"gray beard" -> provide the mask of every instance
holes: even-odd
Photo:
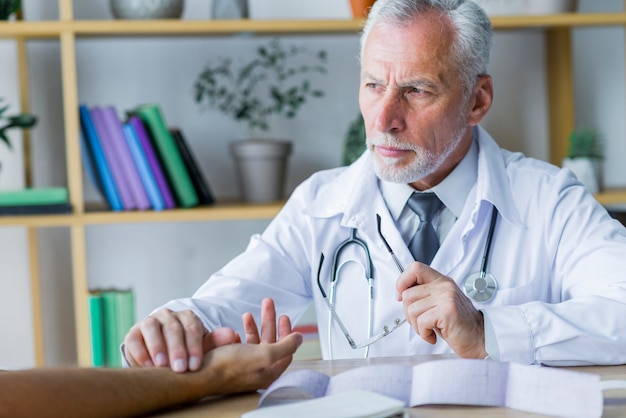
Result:
[[[378,145],[389,146],[405,150],[410,150],[415,153],[415,157],[408,165],[398,166],[396,158],[388,158],[375,154],[373,159],[374,161],[374,169],[377,177],[384,181],[409,184],[424,178],[437,170],[446,160],[459,144],[464,134],[465,126],[455,131],[453,139],[443,151],[437,154],[418,145],[402,143],[392,134],[385,134],[375,138],[369,138],[365,141],[371,151],[374,145]]]

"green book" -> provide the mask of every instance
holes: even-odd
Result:
[[[120,347],[129,329],[134,325],[135,319],[135,314],[134,295],[132,289],[110,289],[101,291],[104,322],[104,339],[105,365],[108,367],[122,367],[121,354]]]
[[[129,113],[138,115],[147,127],[160,159],[178,202],[181,207],[192,207],[198,205],[199,199],[193,185],[193,183],[173,137],[169,130],[159,106],[155,104],[147,104],[140,107]]]
[[[68,192],[66,188],[58,187],[52,187],[50,188],[29,188],[21,190],[7,191],[0,191],[0,206],[14,206],[37,205],[47,205],[68,203]]]
[[[116,299],[117,317],[117,357],[121,363],[121,356],[120,347],[126,335],[135,322],[135,313],[134,294],[132,290],[128,289],[126,290],[118,290],[115,295]]]
[[[93,367],[101,367],[105,365],[104,356],[103,313],[102,297],[99,291],[88,294],[88,304],[90,319],[90,333],[91,341],[92,363]]]
[[[118,344],[118,324],[117,313],[116,292],[113,290],[105,290],[101,292],[102,297],[104,325],[104,351],[105,365],[108,367],[122,367],[119,347],[121,340]]]

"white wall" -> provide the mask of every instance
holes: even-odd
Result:
[[[182,127],[217,197],[222,198],[236,195],[233,168],[227,151],[230,140],[246,137],[246,129],[216,112],[201,111],[193,102],[192,85],[196,76],[212,57],[243,57],[268,37],[225,36],[212,37],[79,39],[77,47],[79,99],[89,105],[115,105],[121,112],[144,102],[160,102],[169,124]],[[89,227],[87,234],[88,273],[90,286],[133,286],[137,295],[137,314],[141,318],[167,299],[189,295],[215,270],[245,247],[250,234],[262,231],[268,221],[221,222],[123,225]],[[495,79],[495,105],[483,124],[502,145],[544,160],[548,157],[545,66],[542,30],[496,32],[491,69]],[[358,66],[356,60],[358,41],[357,35],[288,36],[286,41],[328,50],[331,75],[324,79],[326,98],[308,103],[302,115],[278,128],[275,135],[292,139],[295,144],[288,181],[289,191],[316,170],[340,165],[342,140],[349,123],[357,114]],[[610,151],[606,166],[607,184],[624,186],[626,178],[620,156],[626,154],[624,135],[624,62],[623,29],[576,29],[577,118],[580,123],[597,124],[608,136]],[[40,116],[40,123],[33,132],[36,185],[65,185],[59,46],[55,40],[29,41],[29,58],[31,65],[31,99],[33,111]],[[11,344],[0,344],[0,365],[21,367],[32,364],[32,339],[25,244],[21,228],[0,229],[0,328]],[[43,270],[46,357],[50,365],[75,361],[68,230],[61,228],[40,232]],[[75,1],[76,18],[109,19],[107,0]],[[26,16],[33,19],[56,18],[56,1],[36,2],[25,0]],[[12,95],[16,104],[16,74],[0,66],[0,96]],[[210,1],[189,1],[184,18],[208,18]],[[581,7],[607,10],[617,2],[610,0],[586,0]],[[10,41],[0,42],[0,63],[15,60]],[[89,200],[101,199],[85,179],[85,193]]]

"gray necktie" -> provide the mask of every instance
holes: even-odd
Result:
[[[420,223],[418,229],[409,242],[409,248],[415,260],[430,265],[431,262],[439,247],[439,241],[433,226],[431,222],[434,215],[443,205],[435,193],[428,193],[413,193],[407,203],[410,209],[418,215],[420,219]]]

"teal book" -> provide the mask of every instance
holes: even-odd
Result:
[[[108,367],[117,368],[122,367],[121,353],[120,348],[127,333],[134,324],[135,320],[135,313],[134,294],[131,289],[107,289],[100,292],[102,296],[102,300],[104,331],[104,351],[105,365]]]
[[[92,364],[95,367],[102,367],[105,365],[103,325],[103,308],[102,295],[98,292],[93,292],[88,295],[88,305],[90,318],[90,332],[91,342]]]
[[[57,187],[51,187],[47,188],[27,188],[22,190],[6,191],[0,191],[0,207],[5,206],[47,205],[62,204],[67,204],[68,200],[68,192],[67,188]]]
[[[174,139],[167,125],[159,106],[155,104],[149,104],[140,107],[130,112],[131,115],[137,115],[144,123],[147,128],[152,139],[165,172],[171,186],[179,206],[186,208],[197,206],[199,202],[198,196],[184,161],[178,149]]]
[[[118,290],[115,295],[116,299],[117,315],[117,358],[121,366],[121,354],[120,347],[126,335],[135,322],[135,309],[134,294],[132,289],[124,289],[122,290]]]
[[[102,299],[104,332],[104,352],[105,366],[110,367],[122,367],[119,348],[118,337],[117,323],[118,325],[117,312],[116,292],[113,290],[101,290]]]

